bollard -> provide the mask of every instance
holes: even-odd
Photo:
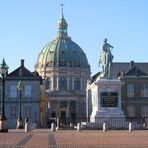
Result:
[[[131,123],[129,123],[129,132],[133,131],[134,129],[133,124]]]
[[[57,129],[59,129],[60,122],[59,121],[59,117],[57,117]]]
[[[25,123],[25,132],[28,132],[29,130],[29,124],[27,123]]]
[[[51,132],[55,132],[56,128],[55,123],[52,123],[51,126]]]
[[[70,128],[73,128],[74,127],[73,123],[70,123]]]
[[[56,130],[57,132],[59,128],[59,127],[57,125]]]
[[[78,133],[81,129],[81,126],[79,122],[77,125],[77,131]]]
[[[105,123],[103,123],[103,131],[107,131],[108,129],[107,124]]]
[[[28,116],[26,116],[25,119],[25,124],[29,122]]]

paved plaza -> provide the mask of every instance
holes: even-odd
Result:
[[[98,148],[96,147],[103,148],[148,148],[148,131],[137,130],[132,132],[128,132],[127,130],[112,130],[104,132],[100,130],[87,130],[79,132],[75,130],[60,130],[56,132],[51,132],[50,129],[37,129],[26,133],[25,134],[24,130],[9,130],[9,133],[0,133],[0,148],[84,148],[82,147],[91,148]]]

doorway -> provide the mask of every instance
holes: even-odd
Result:
[[[75,111],[71,111],[71,119],[74,124],[76,121],[76,115]]]
[[[64,123],[66,122],[66,111],[61,111],[61,122]]]

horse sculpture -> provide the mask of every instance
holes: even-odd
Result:
[[[111,49],[109,49],[114,47],[112,46],[111,45],[107,43],[107,39],[105,39],[104,42],[103,46],[102,44],[102,49],[99,62],[99,66],[101,63],[102,67],[103,75],[106,77],[110,77],[110,71],[112,62],[114,57],[113,56],[111,52]]]

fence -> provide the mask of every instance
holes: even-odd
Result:
[[[125,118],[119,117],[98,117],[100,118],[95,118],[94,121],[96,122],[82,122],[82,125],[81,125],[83,129],[102,129],[103,127],[103,123],[106,123],[108,127],[108,129],[114,130],[118,129],[116,130],[121,129],[128,129],[129,127],[129,123],[132,123],[135,130],[136,129],[148,129],[148,118],[144,118],[130,117]]]
[[[70,123],[74,123],[72,124],[77,125],[77,123],[81,123],[81,128],[84,129],[100,129],[100,131],[103,127],[103,123],[106,123],[108,127],[108,129],[114,130],[123,129],[128,129],[129,127],[129,123],[132,123],[135,130],[136,129],[148,129],[148,117],[143,118],[137,117],[124,117],[126,118],[118,117],[99,117],[94,119],[93,118],[94,122],[89,122],[92,121],[89,117],[89,119],[85,118],[78,118],[74,120],[69,119],[71,118],[66,118],[66,119],[63,123],[63,121],[59,119],[59,127],[65,128],[65,129],[69,127],[70,127]]]

